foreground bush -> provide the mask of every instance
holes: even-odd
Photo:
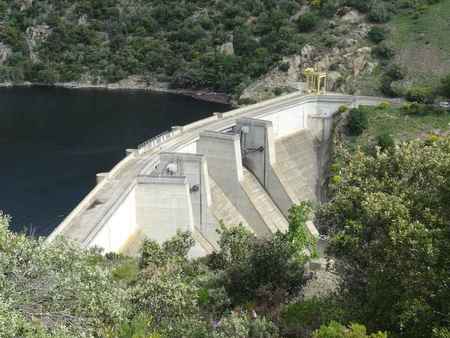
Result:
[[[14,234],[8,230],[9,219],[0,212],[0,332],[7,337],[28,337],[53,336],[76,337],[91,336],[107,327],[112,327],[123,320],[127,314],[126,297],[124,291],[117,287],[108,270],[100,264],[104,259],[94,251],[85,251],[74,245],[58,240],[49,245],[45,245],[42,240],[34,240],[22,235]]]
[[[331,322],[328,326],[323,326],[313,334],[313,338],[387,338],[386,334],[380,332],[368,335],[366,329],[363,325],[355,324],[351,324],[348,328],[336,322]]]
[[[363,323],[372,331],[385,330],[397,337],[431,337],[434,331],[447,327],[447,320],[450,313],[450,290],[447,284],[450,279],[450,259],[448,253],[450,246],[450,163],[450,137],[441,137],[423,141],[414,141],[400,145],[392,151],[373,154],[358,153],[346,156],[340,172],[341,180],[337,182],[331,201],[323,206],[318,216],[318,222],[330,230],[332,238],[328,252],[337,257],[343,270],[342,295],[344,308],[350,319]]]

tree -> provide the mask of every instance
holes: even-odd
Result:
[[[366,154],[360,151],[353,155],[344,154],[344,163],[341,167],[341,180],[335,183],[332,200],[323,206],[318,214],[318,223],[329,230],[332,237],[329,248],[329,254],[337,257],[343,271],[342,293],[343,303],[351,319],[366,324],[370,330],[386,330],[402,337],[431,337],[433,331],[447,326],[450,309],[450,290],[448,286],[450,279],[450,260],[448,253],[450,246],[450,163],[450,137],[434,137],[424,141],[414,141],[403,144],[389,152]]]
[[[442,83],[441,87],[442,95],[443,95],[448,98],[450,98],[450,73],[449,75],[442,79],[441,83]]]
[[[313,333],[313,338],[387,338],[386,334],[380,332],[368,335],[366,329],[363,325],[357,324],[351,324],[348,328],[336,322],[332,321],[328,326],[323,326],[318,330]]]
[[[311,12],[307,12],[298,18],[297,22],[297,26],[300,32],[309,32],[315,29],[320,19],[320,17],[316,14]]]
[[[385,40],[386,31],[382,28],[377,26],[374,27],[373,26],[369,32],[368,31],[368,36],[369,40],[377,44],[384,40]]]
[[[358,108],[354,108],[350,110],[348,121],[348,129],[350,134],[356,136],[361,135],[368,127],[368,120],[367,111],[363,108],[365,107],[360,107]]]

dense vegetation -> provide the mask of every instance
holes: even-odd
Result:
[[[8,231],[8,218],[0,214],[0,331],[1,337],[228,337],[279,337],[279,328],[272,322],[280,305],[299,295],[305,283],[304,265],[309,259],[306,251],[313,252],[314,242],[307,232],[304,222],[308,217],[309,207],[304,205],[292,208],[290,228],[286,234],[277,233],[272,239],[257,239],[242,226],[224,229],[220,241],[220,251],[204,259],[188,260],[187,255],[194,242],[189,233],[181,233],[161,246],[154,241],[145,241],[139,260],[109,254],[103,256],[95,250],[82,250],[73,244],[58,240],[50,244]]]
[[[411,10],[416,11],[434,0],[373,1],[359,0],[247,0],[219,1],[197,0],[193,1],[153,0],[122,1],[116,0],[45,0],[37,1],[15,0],[0,0],[0,42],[11,50],[11,54],[0,68],[0,81],[20,82],[25,81],[49,83],[75,81],[98,83],[118,81],[132,75],[138,75],[150,82],[155,81],[169,82],[173,88],[208,88],[233,93],[237,92],[276,65],[285,70],[287,65],[280,62],[283,56],[298,54],[305,43],[324,44],[332,48],[335,43],[320,33],[327,30],[327,22],[343,6],[351,6],[366,14],[372,23],[384,23],[399,11]],[[382,29],[372,30],[368,38],[379,45],[374,52],[383,59],[391,55],[390,47],[382,43],[386,33]]]
[[[285,234],[278,233],[271,239],[256,238],[242,226],[222,228],[219,252],[200,259],[188,261],[187,254],[194,242],[189,233],[182,233],[162,245],[146,240],[138,259],[109,254],[102,255],[96,250],[81,250],[77,245],[59,240],[50,245],[7,230],[8,219],[2,215],[0,221],[0,331],[9,337],[253,337],[379,338],[392,337],[412,338],[419,337],[447,338],[449,334],[450,296],[449,244],[450,240],[450,159],[449,114],[429,106],[407,104],[401,109],[382,104],[375,108],[360,107],[353,110],[337,129],[329,201],[316,211],[316,224],[331,238],[327,254],[336,260],[336,272],[340,277],[337,292],[317,297],[303,296],[307,281],[304,266],[315,254],[315,242],[304,227],[312,208],[306,203],[291,208],[289,231]],[[389,139],[378,132],[389,115],[418,120],[403,135],[401,126],[389,129]],[[354,135],[350,126],[355,122],[361,129]],[[437,133],[434,123],[441,123],[441,131]],[[345,117],[347,113],[344,107],[340,116]]]

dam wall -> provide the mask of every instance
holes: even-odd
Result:
[[[180,231],[190,230],[197,242],[191,256],[201,256],[217,249],[217,230],[221,221],[233,223],[242,223],[257,235],[264,236],[287,229],[287,211],[292,204],[306,199],[317,200],[316,187],[320,185],[320,163],[316,146],[321,143],[326,143],[331,131],[333,115],[342,104],[351,107],[361,104],[376,105],[387,99],[333,94],[316,96],[295,93],[224,113],[214,113],[206,119],[184,126],[175,126],[170,130],[139,145],[136,150],[127,150],[127,157],[110,172],[100,175],[98,184],[55,230],[48,238],[49,242],[60,236],[77,241],[84,247],[99,247],[109,251],[136,254],[144,238],[150,238],[161,243]]]
[[[102,227],[100,231],[93,237],[88,246],[103,248],[107,252],[120,252],[124,245],[124,238],[128,238],[137,231],[136,209],[136,187],[134,186],[128,193],[124,194],[124,199],[120,202],[118,207],[112,215]]]

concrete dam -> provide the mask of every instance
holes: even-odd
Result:
[[[258,236],[268,236],[277,231],[286,231],[288,227],[287,217],[289,208],[303,200],[320,201],[320,194],[322,165],[321,146],[327,143],[330,137],[333,116],[340,106],[376,105],[387,100],[380,98],[332,94],[322,95],[304,95],[299,92],[224,113],[213,113],[210,117],[185,126],[175,126],[169,131],[145,142],[136,149],[127,149],[125,158],[109,172],[97,174],[97,185],[49,236],[46,241],[51,241],[59,235],[78,242],[84,247],[99,247],[105,251],[136,255],[145,237],[162,242],[174,236],[178,230],[192,232],[196,244],[189,254],[194,257],[206,255],[217,249],[218,229],[221,221],[228,227],[241,223]],[[314,234],[318,234],[313,225],[309,223],[309,230]]]

